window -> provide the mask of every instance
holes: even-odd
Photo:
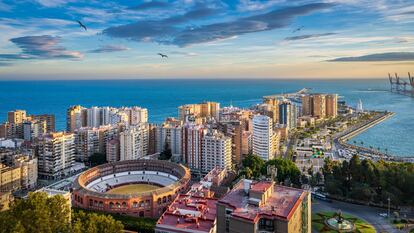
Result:
[[[259,230],[272,231],[274,231],[274,221],[270,219],[262,218],[259,221]]]

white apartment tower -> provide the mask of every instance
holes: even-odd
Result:
[[[213,169],[217,167],[221,169],[225,169],[232,170],[232,139],[226,136],[222,133],[216,130],[211,130],[203,137],[202,154],[203,154],[202,161],[201,171],[207,173]]]
[[[163,151],[166,143],[169,147],[173,156],[181,156],[182,152],[182,126],[180,125],[176,125],[167,123],[163,123],[165,124],[159,125],[156,128],[155,138],[156,144],[155,152],[159,153]]]
[[[273,130],[272,119],[267,116],[261,115],[256,115],[253,119],[253,136],[252,140],[253,154],[257,155],[261,158],[266,161],[273,159],[275,154],[274,147],[274,135]]]
[[[50,179],[55,179],[59,178],[63,175],[67,174],[68,170],[72,167],[75,159],[75,144],[74,135],[69,133],[61,133],[54,133],[46,135],[41,138],[39,142],[38,153],[38,171],[39,175],[43,178]]]
[[[127,160],[135,160],[143,157],[147,155],[148,147],[148,123],[143,123],[128,127],[125,131],[121,132],[119,137],[120,143],[120,161]]]

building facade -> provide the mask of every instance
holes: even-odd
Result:
[[[266,161],[273,159],[275,155],[275,138],[273,130],[273,125],[271,117],[260,115],[256,115],[253,119],[253,135],[252,139],[253,153],[261,158]]]
[[[294,233],[311,233],[311,202],[310,193],[303,190],[277,185],[273,182],[267,181],[262,181],[240,180],[227,195],[218,201],[217,206],[217,232],[227,233],[248,232],[254,233],[269,232]]]
[[[231,138],[226,136],[222,133],[216,130],[209,130],[203,138],[202,153],[202,163],[201,170],[203,173],[207,173],[212,170],[216,168],[232,170],[232,142]]]
[[[148,149],[148,123],[142,123],[141,124],[130,126],[120,133],[119,139],[120,143],[120,161],[127,160],[135,160],[143,157],[147,155]]]
[[[75,139],[74,134],[68,133],[58,132],[60,133],[53,133],[45,135],[40,139],[39,139],[37,152],[38,156],[38,169],[39,177],[47,179],[57,179],[63,176],[68,174],[70,169],[73,165],[75,160]]]

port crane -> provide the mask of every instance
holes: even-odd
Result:
[[[408,74],[408,81],[401,79],[397,73],[394,74],[394,78],[390,73],[388,73],[389,83],[390,81],[391,92],[394,92],[399,94],[408,95],[414,97],[414,77],[411,77],[411,75],[409,71]],[[410,90],[407,90],[407,87],[410,87]]]

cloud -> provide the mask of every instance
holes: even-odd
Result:
[[[298,16],[305,15],[314,11],[328,8],[333,6],[333,4],[321,3],[317,3],[313,4],[310,4],[299,6],[283,8],[285,9],[274,10],[268,13],[258,15],[240,19],[230,22],[219,23],[202,26],[193,30],[191,29],[184,30],[175,37],[172,43],[182,47],[194,44],[209,42],[228,38],[239,35],[255,32],[266,31],[284,27],[288,25],[292,19]]]
[[[27,36],[15,38],[9,40],[22,50],[22,52],[18,54],[0,54],[0,60],[16,60],[39,59],[79,59],[83,57],[83,54],[77,51],[71,51],[59,45],[60,41],[61,43],[60,37],[56,37],[48,35],[41,36]]]
[[[113,37],[124,38],[140,41],[154,41],[161,42],[169,40],[170,37],[179,32],[176,24],[180,24],[203,18],[211,15],[215,13],[215,9],[204,7],[199,7],[189,11],[184,14],[167,18],[160,20],[153,20],[141,21],[125,25],[117,26],[108,28],[103,31],[103,34]]]
[[[5,3],[0,0],[0,13],[1,11],[6,12],[10,12],[12,8],[11,7],[11,6]]]
[[[71,1],[68,0],[36,0],[36,2],[37,2],[43,6],[46,7],[56,7],[60,6],[65,5],[69,2]]]
[[[144,10],[156,8],[164,8],[169,6],[169,4],[165,2],[156,1],[152,1],[150,2],[146,2],[141,4],[137,6],[131,7],[128,9],[137,10]]]
[[[175,51],[171,51],[170,54],[173,54],[186,56],[191,57],[198,56],[198,54],[193,52],[189,52]]]
[[[272,30],[277,28],[281,28],[287,26],[296,17],[308,14],[318,10],[326,9],[335,5],[328,3],[315,3],[304,5],[284,8],[271,11],[267,13],[248,17],[240,18],[233,21],[221,22],[194,27],[179,27],[181,24],[190,23],[194,20],[201,19],[217,12],[216,9],[205,7],[198,7],[182,15],[176,16],[161,20],[154,20],[142,21],[130,24],[107,28],[102,33],[112,37],[125,38],[140,41],[153,41],[165,44],[172,44],[184,47],[189,45],[210,42],[234,37],[239,35],[256,32]]]
[[[105,45],[101,47],[100,48],[89,51],[91,53],[103,53],[118,52],[128,50],[129,48],[123,46],[113,45]]]
[[[414,15],[414,11],[408,11],[406,12],[402,12],[401,15]]]
[[[323,33],[319,34],[310,34],[297,36],[287,37],[283,40],[290,41],[301,40],[315,38],[322,37],[326,36],[335,35],[338,33]]]
[[[362,56],[352,57],[342,57],[330,60],[327,61],[332,62],[372,62],[393,61],[414,61],[414,52],[390,52],[388,53],[379,53],[366,55]]]

